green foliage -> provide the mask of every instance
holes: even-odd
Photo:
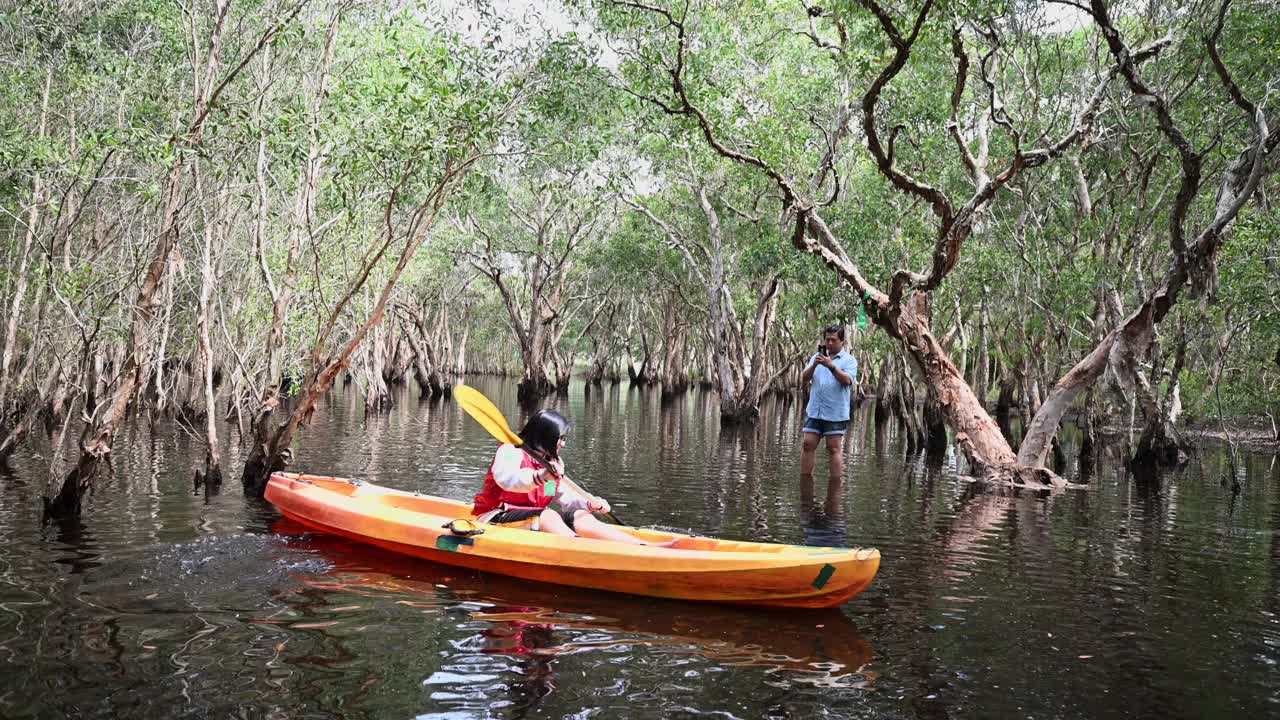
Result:
[[[44,282],[84,319],[103,319],[103,337],[120,339],[150,249],[167,171],[178,156],[202,177],[202,195],[184,178],[171,349],[188,353],[205,223],[225,223],[219,306],[246,366],[259,366],[272,306],[260,264],[279,282],[287,270],[288,238],[301,237],[304,250],[287,328],[286,367],[299,375],[313,334],[387,231],[402,240],[418,208],[449,166],[476,160],[402,281],[400,298],[436,312],[460,303],[482,361],[510,365],[515,352],[506,306],[472,264],[485,252],[503,270],[519,303],[530,303],[533,269],[565,254],[562,351],[580,358],[609,335],[638,347],[640,334],[660,345],[667,306],[675,302],[696,349],[706,344],[707,280],[714,254],[727,273],[729,321],[748,338],[760,288],[776,275],[781,283],[774,357],[788,356],[827,322],[854,322],[860,300],[819,259],[796,250],[777,184],[756,167],[722,158],[672,92],[675,31],[663,16],[612,2],[568,2],[571,21],[550,32],[482,3],[446,11],[429,3],[352,5],[341,19],[328,95],[314,96],[332,6],[310,6],[274,38],[270,64],[257,57],[215,107],[198,148],[174,142],[191,120],[193,32],[185,6],[159,0],[117,0],[83,5],[40,0],[0,8],[0,219],[5,257],[17,257],[25,212],[43,185],[32,282]],[[962,319],[972,344],[982,307],[990,314],[991,351],[1003,364],[1034,360],[1050,382],[1084,354],[1120,318],[1097,303],[1115,301],[1122,318],[1159,281],[1169,259],[1169,210],[1181,170],[1153,115],[1115,80],[1090,134],[1045,165],[1025,172],[982,210],[955,268],[932,297],[934,332],[943,337]],[[891,185],[867,149],[861,100],[895,51],[876,18],[856,0],[836,0],[811,19],[803,4],[773,0],[689,4],[655,0],[687,29],[682,68],[685,89],[724,148],[760,160],[817,203],[847,253],[873,285],[886,291],[895,272],[925,272],[932,262],[940,221],[929,205]],[[1095,27],[1055,25],[1059,4],[948,0],[935,4],[907,64],[883,89],[872,120],[883,144],[893,138],[895,168],[963,205],[977,189],[955,135],[973,156],[992,176],[1006,170],[1015,150],[1042,147],[1066,135],[1111,62]],[[1188,336],[1187,404],[1203,414],[1218,390],[1231,409],[1265,411],[1280,381],[1273,359],[1280,334],[1275,213],[1249,207],[1220,253],[1217,297],[1203,307],[1186,295],[1161,330],[1161,348]],[[1188,230],[1194,236],[1211,217],[1220,170],[1249,142],[1251,130],[1203,55],[1217,15],[1173,1],[1139,13],[1113,7],[1118,29],[1134,48],[1173,32],[1176,41],[1142,68],[1143,78],[1174,100],[1173,117],[1205,160],[1204,185],[1190,207]],[[1233,3],[1217,46],[1245,97],[1261,103],[1280,63],[1280,12],[1272,2]],[[285,6],[269,0],[233,4],[223,70],[245,53]],[[295,208],[314,142],[321,167],[311,226],[298,228]],[[1220,388],[1206,387],[1220,337],[1237,324]],[[614,328],[583,333],[600,299],[617,303]],[[338,318],[339,336],[365,316],[373,296],[365,292]],[[954,108],[956,26],[971,66]],[[703,188],[720,222],[722,246],[715,250],[696,189]],[[872,330],[857,340],[871,354],[897,352],[889,338]],[[264,145],[267,204],[258,227],[258,142]],[[66,211],[57,236],[73,238],[67,259],[41,254],[56,246],[53,218]],[[689,255],[625,199],[642,205],[681,236]],[[903,31],[922,5],[885,7]],[[194,3],[195,37],[209,31],[210,9]],[[1080,177],[1091,192],[1092,211],[1085,214],[1075,198]],[[37,129],[46,81],[50,96],[47,131]],[[372,283],[384,278],[396,258],[389,255],[372,269]],[[843,139],[820,183],[818,173],[836,135]],[[571,225],[589,218],[590,234],[572,241]],[[95,179],[94,194],[79,215],[76,204]],[[964,354],[952,332],[953,357]]]

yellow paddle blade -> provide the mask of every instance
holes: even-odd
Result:
[[[467,385],[457,385],[453,391],[453,397],[458,403],[469,415],[486,429],[493,437],[501,442],[519,446],[524,442],[509,426],[506,419],[501,412],[487,397],[477,390]]]

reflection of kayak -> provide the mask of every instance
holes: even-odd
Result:
[[[657,597],[741,604],[805,607],[836,607],[863,590],[874,578],[880,561],[877,549],[822,548],[720,540],[642,529],[624,528],[638,538],[657,542],[677,540],[675,548],[640,546],[485,525],[481,534],[464,538],[443,527],[453,520],[470,518],[469,504],[342,479],[284,473],[273,474],[264,495],[287,516],[312,528],[438,562],[539,581]]]
[[[833,681],[857,672],[872,660],[872,649],[849,618],[836,609],[815,610],[798,615],[784,611],[686,603],[677,601],[629,599],[602,592],[565,588],[487,574],[481,575],[371,550],[354,558],[340,542],[316,534],[302,546],[335,562],[332,572],[306,579],[307,584],[322,590],[385,598],[411,605],[438,606],[441,594],[472,607],[471,618],[500,626],[592,630],[628,638],[556,634],[553,645],[533,651],[544,654],[621,645],[643,645],[663,653],[692,653],[725,663],[761,666],[818,674],[817,682]],[[308,529],[284,519],[273,530],[288,535]]]

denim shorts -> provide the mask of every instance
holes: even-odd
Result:
[[[845,434],[849,421],[832,421],[809,417],[804,424],[803,428],[803,432],[808,433],[814,433],[822,436],[839,435]]]

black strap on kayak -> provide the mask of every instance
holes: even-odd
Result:
[[[476,526],[474,522],[468,519],[455,519],[441,526],[454,534],[463,537],[469,537],[482,534],[486,531]]]

